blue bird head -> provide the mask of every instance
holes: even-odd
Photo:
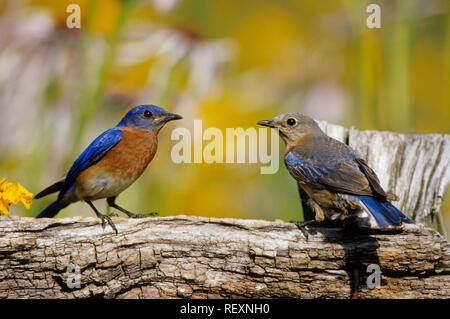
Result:
[[[141,105],[135,107],[129,111],[127,113],[122,119],[117,126],[120,127],[127,127],[148,130],[160,129],[168,122],[174,120],[183,119],[180,115],[167,112],[167,111],[157,106],[153,105]]]

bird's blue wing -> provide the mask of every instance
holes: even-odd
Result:
[[[314,187],[321,189],[325,188],[337,192],[359,195],[372,195],[372,190],[366,177],[360,170],[357,165],[346,161],[342,161],[334,163],[327,161],[319,161],[313,158],[309,158],[304,154],[300,154],[303,156],[297,156],[295,150],[288,153],[285,158],[285,163],[290,173],[298,182],[307,184]]]
[[[122,139],[123,133],[121,129],[115,127],[108,130],[103,133],[94,140],[82,153],[73,164],[67,174],[65,179],[64,186],[61,191],[59,197],[63,196],[69,189],[73,187],[76,179],[81,172],[95,163],[99,160],[113,147]]]
[[[308,160],[297,157],[293,152],[289,152],[285,157],[285,164],[289,172],[297,181],[302,183],[306,183],[314,187],[323,188],[323,185],[320,185],[319,180],[320,177],[328,173],[329,171],[325,166],[317,165]]]

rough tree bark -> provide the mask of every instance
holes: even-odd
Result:
[[[138,297],[149,298],[186,297],[190,298],[253,297],[349,298],[356,289],[360,298],[450,298],[450,244],[435,231],[420,224],[432,225],[442,232],[439,211],[445,188],[450,180],[450,137],[436,134],[422,135],[405,135],[385,132],[361,131],[320,123],[328,134],[350,144],[362,154],[378,174],[383,187],[400,195],[399,207],[419,224],[404,225],[403,232],[393,233],[348,235],[338,228],[311,228],[308,240],[294,224],[281,221],[226,219],[179,216],[131,220],[113,217],[119,232],[117,236],[109,227],[103,230],[98,219],[89,217],[77,217],[61,219],[41,219],[10,217],[0,217],[0,298],[51,298],[98,297],[115,298]],[[379,266],[382,273],[379,287],[371,288],[374,273],[367,272],[369,265]]]
[[[339,228],[312,228],[307,241],[296,225],[281,221],[247,220],[176,216],[133,220],[113,218],[119,232],[118,236],[108,227],[103,231],[98,218],[80,217],[60,219],[0,218],[0,297],[52,298],[91,297],[123,298],[130,297],[156,298],[165,297],[215,298],[226,297],[255,297],[348,298],[351,294],[351,287],[357,284],[360,298],[446,298],[450,297],[450,244],[432,229],[408,224],[404,232],[397,234],[345,236]],[[367,288],[367,267],[371,264],[379,265],[382,271],[380,288]],[[75,273],[67,273],[70,264],[80,266],[80,288],[69,289],[76,283]],[[359,282],[352,282],[354,269],[359,269]]]

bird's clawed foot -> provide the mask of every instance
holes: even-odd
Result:
[[[309,235],[307,227],[313,225],[317,223],[315,220],[310,220],[306,221],[289,221],[294,224],[295,224],[305,237],[307,241],[309,237]]]
[[[97,209],[90,200],[86,199],[86,203],[93,209],[97,217],[101,219],[102,221],[102,227],[104,230],[106,225],[105,221],[108,222],[108,223],[115,232],[117,236],[118,232],[117,229],[109,216],[105,215],[104,215],[97,210]]]
[[[105,221],[109,224],[114,231],[115,231],[116,235],[118,234],[118,231],[111,219],[110,216],[104,215],[102,214],[98,216],[102,221],[102,227],[104,230],[106,225]]]

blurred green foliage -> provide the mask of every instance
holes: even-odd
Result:
[[[115,0],[79,1],[34,0],[29,2],[5,1],[0,7],[0,22],[4,26],[0,40],[0,111],[4,125],[1,133],[0,175],[20,182],[35,193],[60,177],[89,142],[104,130],[116,124],[127,109],[137,104],[152,103],[182,114],[186,118],[175,125],[190,127],[193,119],[204,119],[204,126],[226,127],[256,127],[256,122],[289,111],[305,112],[318,119],[363,129],[389,130],[403,132],[450,133],[450,2],[446,0],[421,1],[417,0],[376,1],[381,7],[382,28],[367,29],[367,1],[351,0],[334,1],[256,0],[237,1],[184,0],[124,1]],[[146,173],[118,199],[120,204],[136,212],[158,211],[161,215],[186,214],[226,217],[301,219],[301,211],[295,184],[281,162],[279,172],[274,175],[259,175],[259,164],[188,164],[176,165],[170,159],[170,130],[175,127],[172,123],[160,133],[160,149]],[[80,4],[82,21],[81,29],[68,29],[66,6],[71,3]],[[53,199],[34,201],[30,211],[16,209],[15,214],[34,216]],[[86,204],[74,204],[59,215],[92,214]],[[443,210],[450,212],[448,199]]]

